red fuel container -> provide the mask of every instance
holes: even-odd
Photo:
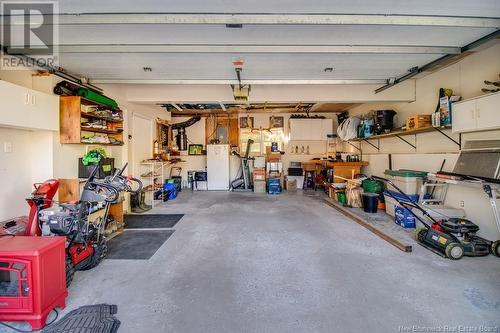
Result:
[[[34,331],[40,329],[45,325],[47,317],[54,307],[64,308],[67,295],[65,273],[65,245],[66,237],[58,237],[6,236],[0,238],[0,321],[24,321],[29,323]]]

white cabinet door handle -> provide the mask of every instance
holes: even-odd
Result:
[[[477,117],[478,118],[480,118],[480,109],[476,109]]]
[[[25,93],[25,105],[28,105],[30,100],[30,95],[29,93]]]
[[[36,95],[31,95],[31,104],[34,105],[36,104]]]

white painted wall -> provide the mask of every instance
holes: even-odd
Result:
[[[465,58],[461,61],[432,74],[416,80],[416,101],[409,103],[369,103],[354,108],[350,111],[350,115],[364,114],[372,110],[383,109],[395,109],[398,113],[396,121],[397,126],[403,125],[407,116],[419,114],[430,114],[434,111],[438,101],[439,88],[444,87],[453,89],[454,93],[468,99],[483,94],[480,89],[484,87],[483,80],[497,81],[500,70],[500,45],[494,46]],[[380,141],[380,153],[364,142],[362,146],[364,159],[370,162],[370,166],[364,169],[367,174],[383,175],[384,170],[388,168],[388,154],[392,153],[393,169],[404,168],[434,172],[438,170],[444,158],[446,161],[444,171],[452,171],[459,152],[459,147],[437,132],[431,133],[419,134],[416,138],[417,146],[415,150],[397,138],[389,138]],[[468,218],[479,224],[481,228],[480,235],[490,239],[500,239],[500,234],[496,227],[491,207],[486,196],[483,191],[459,186],[453,186],[448,193],[446,204],[455,207],[459,207],[462,200]],[[500,130],[483,132],[469,133],[462,135],[462,141],[469,139],[500,139]],[[408,141],[415,142],[415,137],[407,136]],[[448,134],[458,139],[458,135],[454,135],[448,130]],[[355,151],[346,144],[344,149]]]

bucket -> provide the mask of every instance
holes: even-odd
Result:
[[[377,212],[378,200],[378,194],[374,193],[363,193],[363,208],[365,212],[370,213],[375,213]]]

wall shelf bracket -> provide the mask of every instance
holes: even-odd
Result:
[[[460,132],[459,135],[458,141],[453,138],[447,134],[441,129],[437,127],[435,127],[433,128],[451,141],[457,145],[458,145],[459,149],[461,148],[462,138],[462,136]]]
[[[365,138],[365,139],[362,140],[376,149],[378,150],[376,151],[380,151],[380,140],[378,137],[377,141],[377,145],[376,145],[369,141],[369,138]]]
[[[415,144],[413,144],[402,137],[403,136],[398,135],[394,135],[397,137],[401,140],[403,141],[412,147],[416,150],[417,148]]]

